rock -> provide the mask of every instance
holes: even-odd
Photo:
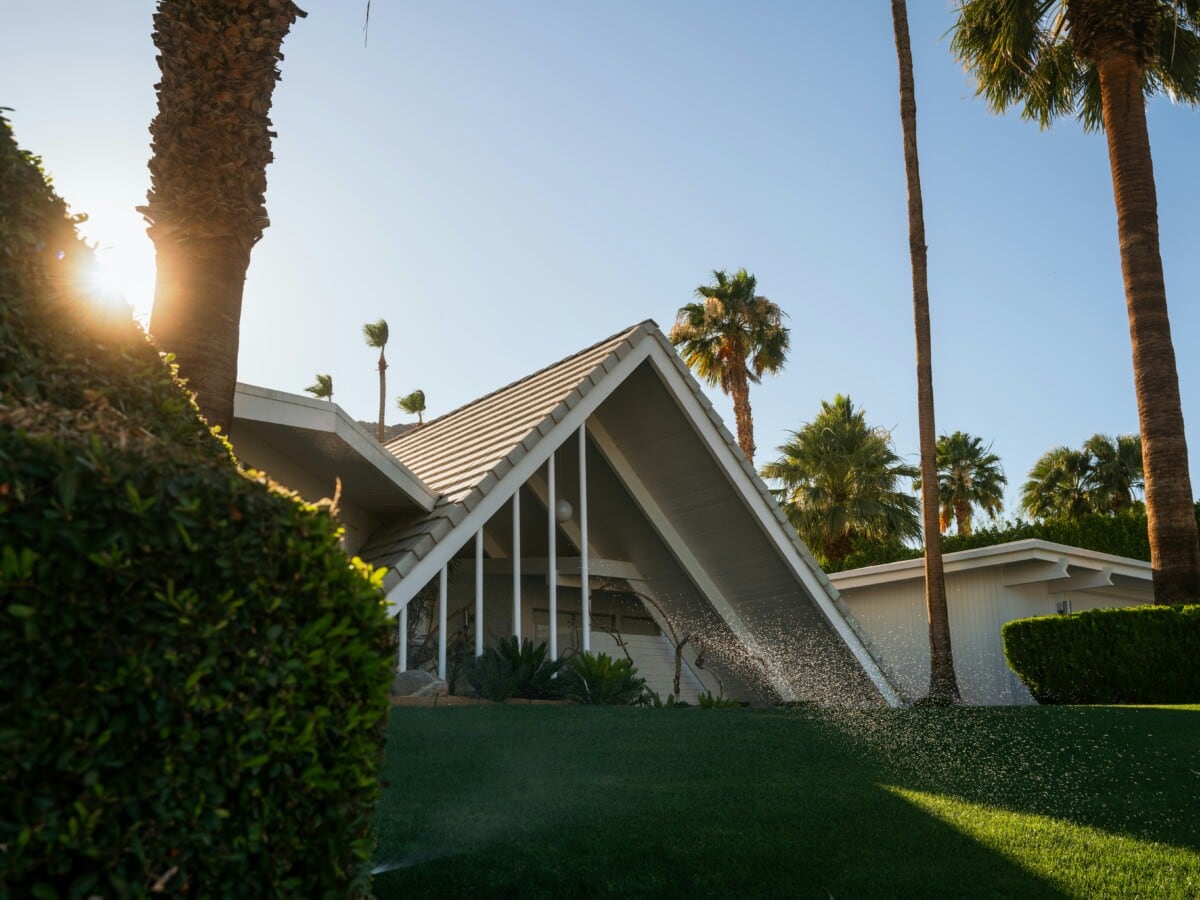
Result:
[[[440,697],[449,695],[448,685],[444,679],[435,679],[418,690],[414,696],[425,697]]]
[[[391,696],[413,696],[431,684],[439,680],[429,673],[422,670],[410,670],[396,674],[391,690]]]

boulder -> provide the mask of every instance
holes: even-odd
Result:
[[[396,697],[414,697],[444,696],[449,693],[446,682],[423,670],[411,670],[396,674],[391,689],[391,696]]]

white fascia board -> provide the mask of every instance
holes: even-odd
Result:
[[[822,582],[795,546],[756,483],[757,476],[751,476],[734,455],[734,449],[722,435],[698,397],[691,389],[672,358],[673,353],[656,341],[651,341],[653,347],[650,358],[679,405],[692,421],[693,426],[708,446],[710,453],[722,468],[779,552],[836,632],[842,639],[887,704],[896,708],[904,704],[900,696],[845,615],[835,604],[835,592]]]
[[[1032,538],[943,555],[945,574],[1031,562],[1057,563],[1065,559],[1068,565],[1098,570],[1109,567],[1114,573],[1142,580],[1151,580],[1151,566],[1147,562]],[[867,567],[828,574],[830,579],[840,590],[844,590],[924,578],[924,557]]]
[[[546,461],[552,452],[568,440],[575,438],[577,431],[598,407],[645,359],[656,342],[643,336],[621,359],[613,361],[611,355],[606,358],[605,373],[599,374],[600,366],[590,374],[595,380],[594,386],[570,410],[507,471],[460,523],[405,575],[386,595],[390,614],[396,615],[421,588],[440,572],[441,568],[512,496]]]
[[[238,382],[235,395],[235,419],[257,422],[331,434],[337,437],[360,457],[369,463],[426,512],[431,512],[439,498],[420,479],[389,453],[360,425],[339,406],[330,402]]]

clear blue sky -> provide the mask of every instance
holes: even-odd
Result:
[[[363,48],[363,2],[311,1],[288,39],[272,115],[278,135],[266,202],[273,223],[254,252],[245,293],[239,377],[247,382],[301,393],[319,371],[333,374],[336,400],[356,417],[374,420],[378,395],[375,355],[361,340],[361,325],[382,316],[391,324],[388,421],[404,420],[392,398],[420,386],[436,415],[638,321],[652,317],[665,329],[713,268],[747,267],[790,316],[793,347],[787,370],[752,392],[760,463],[835,392],[849,393],[873,423],[893,429],[898,452],[916,460],[917,438],[911,290],[896,63],[888,2],[616,0],[602,4],[548,0],[406,2],[373,0],[369,45]],[[1138,426],[1105,140],[1067,121],[1046,133],[1015,115],[993,116],[949,53],[950,3],[918,0],[910,4],[932,301],[938,432],[965,430],[992,442],[1010,477],[1010,505],[1035,458],[1055,444],[1078,445],[1094,432],[1134,432]],[[154,255],[134,206],[144,201],[157,69],[151,39],[152,0],[41,0],[5,9],[0,92],[21,144],[39,155],[72,208],[92,215],[85,229],[140,317],[149,318]],[[1200,182],[1195,176],[1197,112],[1158,99],[1150,108],[1164,263],[1196,487],[1200,470],[1200,254],[1196,251]],[[733,429],[729,403],[718,394],[713,400]]]

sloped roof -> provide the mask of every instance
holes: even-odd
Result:
[[[409,431],[384,445],[429,487],[448,501],[462,501],[503,459],[521,451],[525,437],[538,432],[538,428],[560,405],[568,408],[588,392],[615,360],[625,357],[632,345],[658,327],[649,320],[624,330],[570,356]]]
[[[648,319],[444,415],[387,443],[385,447],[426,485],[441,495],[433,512],[415,523],[397,523],[373,533],[359,554],[371,564],[391,567],[388,585],[405,576],[532,448],[614,368],[646,336],[659,333],[656,323]]]

